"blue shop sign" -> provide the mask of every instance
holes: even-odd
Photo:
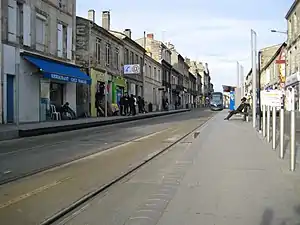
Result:
[[[69,82],[84,84],[91,84],[91,78],[86,74],[80,70],[80,68],[74,65],[61,63],[60,62],[56,62],[50,59],[38,58],[40,57],[24,55],[24,58],[38,68],[39,68],[45,78],[60,80],[62,81]]]
[[[84,84],[88,84],[87,80],[80,79],[78,78],[70,77],[62,75],[54,74],[50,74],[50,75],[49,78],[46,74],[45,73],[45,77],[48,77],[48,78],[53,79],[59,80],[67,82],[70,82]]]

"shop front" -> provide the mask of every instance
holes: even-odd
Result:
[[[112,85],[112,103],[117,104],[119,104],[121,96],[122,96],[127,92],[127,88],[126,79],[120,76],[117,76],[113,78]]]
[[[106,78],[105,71],[95,70],[96,69],[91,69],[91,75],[92,81],[90,94],[92,95],[90,96],[91,102],[91,115],[92,117],[96,117],[97,115],[97,111],[95,105],[96,103],[96,96],[98,96],[97,98],[104,99],[105,95],[105,80],[107,80],[107,88],[106,92],[107,94],[107,98],[108,102],[112,103],[112,76],[108,74]]]
[[[76,115],[77,108],[76,95],[77,93],[76,88],[78,84],[83,85],[91,85],[91,79],[88,75],[81,71],[80,67],[53,60],[48,58],[44,58],[34,55],[22,54],[21,70],[22,76],[19,78],[25,82],[20,82],[20,122],[45,121],[55,119],[61,119],[61,117],[53,117],[55,111],[59,111],[62,106],[68,101],[69,106]],[[31,109],[38,109],[38,113],[31,113],[36,111]],[[31,77],[27,75],[31,73]],[[34,67],[34,72],[31,71]],[[35,100],[39,100],[36,103]],[[28,90],[24,89],[28,88]]]

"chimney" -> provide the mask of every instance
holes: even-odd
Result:
[[[92,9],[88,11],[88,20],[93,21],[91,22],[95,23],[95,10]]]
[[[125,29],[124,32],[125,35],[131,39],[131,29]]]
[[[110,30],[110,11],[103,11],[102,14],[102,27],[107,30]]]
[[[148,34],[147,33],[147,38],[152,39],[153,41],[154,37],[154,34],[152,33]]]

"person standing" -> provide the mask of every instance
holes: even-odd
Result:
[[[129,114],[129,98],[128,93],[126,93],[124,99],[124,114],[127,115]]]

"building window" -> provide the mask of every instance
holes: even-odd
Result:
[[[152,74],[151,67],[149,64],[149,77],[152,78]]]
[[[131,50],[130,55],[130,63],[129,61],[130,64],[134,64],[134,54]]]
[[[111,46],[108,42],[106,45],[106,52],[105,56],[106,66],[109,66],[110,64],[111,50]]]
[[[161,72],[162,71],[158,70],[158,81],[161,81]]]
[[[137,54],[135,54],[135,64],[139,64],[139,58]]]
[[[46,37],[46,17],[37,14],[36,21],[36,50],[41,51],[45,51]]]
[[[288,22],[288,36],[290,40],[292,37],[292,31],[293,27],[292,29],[292,23],[291,18]]]
[[[293,35],[297,35],[298,31],[297,33],[298,23],[297,15],[298,14],[294,13],[293,18],[293,25],[294,23],[293,31]]]
[[[114,61],[115,64],[115,67],[118,68],[119,68],[119,48],[115,48],[115,55],[114,59],[115,63]]]
[[[154,79],[157,80],[157,70],[155,66],[154,69]]]
[[[129,62],[129,51],[126,47],[124,53],[124,60],[125,62],[123,63],[128,64]]]
[[[17,7],[17,38],[19,38],[19,43],[23,43],[23,4],[18,4]]]
[[[96,38],[96,60],[97,64],[100,64],[101,60],[101,40],[100,38]]]
[[[60,23],[58,23],[57,26],[57,56],[60,57],[64,57],[64,59],[67,55],[67,26]]]

